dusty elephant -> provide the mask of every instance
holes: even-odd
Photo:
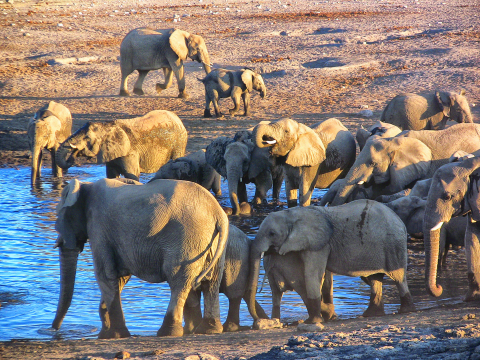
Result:
[[[243,100],[244,108],[244,116],[250,116],[250,93],[254,90],[260,92],[260,97],[265,98],[266,94],[266,88],[262,76],[250,69],[244,69],[237,71],[231,71],[223,69],[215,69],[208,74],[204,79],[198,79],[204,84],[206,101],[204,113],[205,118],[211,118],[210,108],[210,104],[213,103],[216,118],[222,116],[218,103],[218,99],[230,97],[233,100],[234,108],[229,110],[229,114],[233,116],[239,111],[241,98]]]
[[[146,173],[151,173],[155,172],[170,159],[175,159],[184,155],[188,137],[187,132],[182,122],[174,113],[163,110],[154,110],[141,117],[102,122],[89,122],[65,140],[56,153],[56,163],[65,170],[74,165],[76,156],[97,157],[97,163],[106,163],[106,178],[113,178],[121,175],[138,181],[141,172]]]
[[[383,138],[393,137],[399,134],[402,130],[393,124],[385,123],[378,121],[367,129],[362,126],[357,130],[355,137],[361,151],[365,145],[367,141],[371,136],[375,136]]]
[[[246,191],[246,184],[250,183],[254,183],[256,187],[253,203],[258,205],[266,198],[267,192],[273,185],[273,199],[277,201],[283,179],[283,171],[281,166],[275,165],[275,159],[271,158],[268,149],[262,149],[255,146],[251,139],[251,132],[245,130],[236,133],[235,138],[225,137],[220,137],[214,140],[207,146],[206,153],[206,160],[220,175],[227,179],[228,183],[230,200],[232,208],[233,215],[251,212]]]
[[[344,203],[357,186],[373,186],[374,190],[372,193],[373,199],[381,195],[388,195],[396,193],[404,189],[412,187],[417,180],[431,178],[436,170],[441,166],[449,162],[452,154],[456,151],[462,150],[467,153],[474,153],[480,150],[480,124],[458,124],[443,130],[437,130],[405,131],[392,138],[370,138],[345,177],[344,187],[338,191],[331,205],[339,205]]]
[[[215,169],[206,162],[205,153],[203,149],[183,157],[178,158],[174,160],[170,160],[158,170],[154,176],[150,181],[153,181],[157,179],[170,179],[190,181],[194,182],[202,186],[208,190],[212,190],[215,196],[221,196],[221,176],[217,173]]]
[[[126,326],[121,303],[121,291],[132,275],[154,283],[167,282],[171,290],[170,302],[161,327],[158,331],[157,336],[183,336],[182,324],[184,303],[191,290],[201,287],[205,299],[204,320],[195,331],[199,333],[222,333],[218,295],[228,235],[228,218],[212,195],[201,186],[187,181],[159,180],[144,185],[129,179],[103,179],[93,183],[81,183],[74,178],[64,189],[57,210],[56,230],[59,234],[56,245],[59,249],[61,276],[61,288],[57,311],[52,327],[59,329],[71,303],[74,288],[77,259],[87,240],[90,244],[96,277],[102,296],[99,310],[102,326],[98,337],[102,339],[130,337]],[[197,206],[185,206],[192,203],[193,198]]]
[[[254,128],[253,137],[256,145],[260,148],[268,148],[270,152],[284,168],[286,181],[285,185],[289,207],[297,206],[297,189],[299,189],[299,200],[300,206],[309,206],[314,188],[327,188],[338,178],[343,178],[355,160],[356,146],[353,136],[337,119],[331,118],[310,127],[290,119],[285,118],[268,124],[259,124]]]
[[[62,142],[71,135],[72,123],[72,117],[68,108],[61,104],[52,101],[38,110],[28,123],[27,134],[32,157],[31,174],[31,184],[34,185],[37,178],[41,176],[42,160],[42,150],[46,149],[51,153],[52,169],[52,175],[58,177],[63,177],[62,169],[56,164],[55,157],[56,152]]]
[[[229,230],[228,241],[226,246],[224,271],[220,287],[220,293],[225,294],[229,301],[229,308],[227,318],[223,325],[223,332],[232,332],[241,330],[239,314],[241,301],[243,299],[247,300],[247,283],[249,272],[249,257],[251,241],[243,231],[242,231],[230,223]],[[184,329],[185,333],[191,333],[201,321],[202,315],[200,305],[200,291],[193,291],[191,292],[184,308],[184,314],[185,324]],[[260,318],[269,319],[262,307],[256,302],[256,311]]]
[[[381,116],[381,121],[395,125],[404,130],[439,130],[444,129],[446,124],[449,119],[462,123],[473,123],[473,120],[468,102],[463,91],[458,94],[451,92],[444,92],[436,91],[435,93],[421,94],[414,94],[410,93],[397,95],[388,103]]]
[[[182,30],[176,29],[156,30],[145,28],[137,28],[129,32],[122,41],[120,48],[120,56],[121,78],[120,95],[125,96],[129,95],[127,88],[127,81],[128,77],[133,71],[137,70],[139,74],[138,78],[134,86],[134,94],[143,95],[142,85],[145,78],[149,71],[162,68],[165,76],[165,84],[156,83],[156,87],[157,93],[170,87],[172,83],[174,73],[178,83],[179,93],[180,98],[188,98],[186,91],[183,62],[188,57],[203,64],[204,69],[207,74],[210,72],[210,58],[204,40],[201,36],[192,34]]]
[[[425,279],[428,292],[434,296],[440,296],[443,290],[441,286],[437,284],[437,264],[441,239],[441,235],[445,222],[450,221],[452,217],[468,214],[465,238],[465,250],[467,262],[467,274],[469,288],[464,301],[480,300],[480,232],[478,226],[480,219],[480,198],[479,194],[480,188],[479,180],[480,176],[480,157],[476,156],[460,162],[454,162],[440,167],[435,173],[433,177],[425,208],[424,227],[425,261]]]
[[[307,296],[306,305],[309,316],[305,323],[322,322],[321,307],[321,290],[325,269],[339,275],[360,276],[371,288],[370,304],[363,316],[384,315],[382,295],[382,282],[385,274],[393,279],[399,291],[401,304],[400,312],[414,311],[412,298],[408,288],[406,276],[407,266],[407,234],[404,224],[392,210],[380,203],[370,200],[358,200],[342,206],[332,207],[298,207],[276,212],[270,213],[262,223],[252,245],[250,257],[251,264],[249,285],[251,298],[248,303],[250,313],[254,314],[255,295],[258,281],[261,255],[268,250],[275,251],[281,256],[291,252],[298,252],[304,262],[304,274]]]

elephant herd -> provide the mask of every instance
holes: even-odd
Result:
[[[80,183],[76,178],[64,187],[57,209],[56,230],[61,272],[60,298],[52,328],[59,329],[72,300],[78,255],[86,242],[90,242],[96,278],[101,292],[99,310],[102,326],[98,338],[120,338],[130,336],[122,310],[121,293],[132,274],[149,282],[168,282],[172,295],[158,336],[179,336],[190,333],[216,333],[239,330],[239,306],[243,298],[255,323],[268,317],[255,298],[262,259],[272,292],[272,318],[280,318],[280,302],[283,292],[294,289],[301,297],[309,314],[306,323],[317,323],[335,318],[332,273],[362,278],[371,288],[370,303],[363,316],[383,316],[382,283],[385,275],[395,282],[400,296],[400,312],[415,311],[415,306],[407,284],[407,234],[424,237],[426,261],[425,270],[426,285],[430,294],[439,297],[443,289],[435,281],[450,245],[466,246],[469,289],[465,300],[480,300],[480,144],[480,125],[474,124],[464,93],[438,92],[424,95],[401,94],[391,100],[377,123],[367,129],[359,128],[355,137],[339,120],[331,118],[310,127],[289,118],[259,124],[228,137],[215,138],[205,149],[185,156],[188,134],[180,118],[170,111],[154,110],[141,117],[102,122],[92,120],[71,135],[72,116],[65,106],[52,101],[37,112],[28,124],[28,136],[32,153],[32,186],[40,176],[42,148],[51,151],[53,175],[61,177],[78,156],[97,157],[97,162],[106,164],[106,178],[93,183]],[[264,80],[248,68],[238,73],[212,70],[203,38],[179,30],[135,29],[126,36],[121,45],[122,95],[127,95],[126,82],[128,75],[137,70],[139,74],[133,93],[143,95],[142,84],[148,71],[163,68],[166,84],[156,84],[159,91],[171,85],[173,72],[177,78],[180,96],[186,98],[183,62],[187,57],[202,62],[208,75],[204,80],[207,102],[204,115],[209,117],[211,101],[219,117],[218,98],[232,96],[235,106],[230,115],[236,114],[241,96],[248,116],[249,90],[255,89],[266,95]],[[254,241],[250,241],[242,231],[229,223],[228,215],[249,214],[256,205],[266,202],[267,192],[273,187],[273,199],[277,202],[284,180],[288,209],[270,213],[261,224]],[[221,195],[220,177],[227,179],[231,210],[223,209],[213,195]],[[226,323],[220,323],[219,292],[223,292],[230,301]],[[314,188],[329,189],[316,206],[309,206]],[[255,183],[255,198],[249,203],[246,188],[247,183]],[[140,173],[156,173],[147,184],[139,183]]]

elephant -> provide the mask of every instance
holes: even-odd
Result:
[[[453,217],[467,214],[468,218],[465,233],[465,249],[467,265],[468,290],[464,300],[467,301],[480,300],[480,248],[479,239],[480,233],[478,228],[480,199],[479,195],[480,157],[476,156],[460,162],[455,162],[444,165],[437,170],[433,177],[425,208],[424,224],[423,225],[425,252],[425,278],[427,290],[430,294],[437,297],[443,293],[442,285],[437,284],[437,264],[442,232],[445,222],[449,222]]]
[[[407,267],[407,233],[404,224],[393,211],[381,203],[371,200],[357,200],[344,205],[333,207],[295,207],[269,214],[261,224],[251,248],[250,258],[249,297],[248,305],[250,312],[256,321],[254,302],[260,267],[261,254],[270,250],[282,255],[292,252],[298,252],[304,263],[304,275],[307,297],[305,303],[309,316],[305,323],[315,323],[322,322],[321,307],[321,297],[322,281],[326,269],[338,275],[359,276],[371,287],[370,305],[362,316],[377,316],[385,314],[382,297],[382,282],[385,274],[394,281],[400,294],[400,313],[414,311],[415,307],[408,287],[406,275]]]
[[[273,185],[273,199],[277,201],[283,180],[283,171],[282,167],[275,164],[275,159],[270,156],[268,149],[256,147],[251,140],[252,134],[247,130],[243,130],[236,133],[233,138],[227,137],[220,137],[212,141],[206,148],[206,161],[222,176],[228,180],[229,194],[233,215],[246,214],[251,213],[251,208],[249,204],[246,189],[246,184],[253,182],[256,188],[253,204],[261,204],[266,197],[267,192]]]
[[[385,123],[378,121],[367,129],[362,126],[357,130],[356,137],[355,136],[361,152],[368,138],[375,135],[384,138],[393,137],[397,135],[403,131],[393,124]]]
[[[73,166],[77,156],[97,157],[97,163],[106,163],[106,178],[114,178],[120,175],[139,181],[140,172],[149,173],[155,172],[170,159],[174,159],[184,156],[188,137],[187,132],[181,120],[172,112],[164,110],[154,110],[141,117],[101,122],[90,121],[65,140],[60,146],[56,154],[56,162],[63,170]]]
[[[372,200],[381,195],[388,195],[396,193],[407,188],[411,188],[417,180],[431,178],[436,170],[441,166],[449,162],[452,154],[456,151],[462,150],[467,153],[474,153],[480,150],[480,124],[457,124],[442,130],[405,131],[392,138],[379,138],[373,137],[369,139],[345,178],[344,187],[338,191],[331,205],[339,205],[344,203],[357,186],[366,184],[373,187]]]
[[[465,91],[462,90],[459,94],[446,91],[435,91],[435,93],[418,94],[408,93],[399,94],[392,99],[383,110],[380,121],[393,124],[404,130],[439,130],[444,129],[446,124],[449,119],[453,120],[459,123],[473,123],[473,119],[467,99],[465,97]]]
[[[244,106],[244,116],[250,116],[250,92],[254,90],[258,91],[262,99],[266,97],[266,88],[262,76],[250,69],[244,69],[237,71],[231,71],[223,69],[215,69],[208,74],[205,78],[199,80],[204,84],[205,90],[205,95],[206,103],[204,113],[205,118],[211,118],[210,105],[213,102],[216,117],[221,117],[223,116],[219,109],[218,102],[219,99],[229,97],[233,100],[234,108],[229,110],[229,114],[233,116],[239,111],[240,103],[240,98],[242,98]]]
[[[295,291],[300,295],[305,304],[308,302],[304,274],[304,264],[299,252],[290,252],[283,255],[273,252],[267,251],[264,255],[263,260],[263,264],[272,294],[272,319],[280,319],[280,307],[283,293],[287,291]],[[333,292],[333,278],[327,270],[324,280],[322,290],[321,312],[323,320],[328,321],[336,318],[337,316],[334,310],[334,305],[332,296]]]
[[[220,287],[220,293],[225,294],[229,302],[229,308],[227,318],[223,325],[223,332],[234,332],[245,328],[240,326],[239,310],[242,298],[246,300],[247,283],[249,271],[249,257],[251,241],[242,230],[231,224],[230,223],[227,244],[225,252],[225,263],[223,275]],[[185,320],[184,333],[191,333],[201,321],[202,315],[200,305],[200,291],[193,291],[191,292],[184,308],[184,318]],[[260,317],[264,319],[269,319],[260,304],[256,303],[256,310]]]
[[[55,158],[55,154],[61,143],[71,135],[72,125],[72,117],[69,109],[62,104],[51,101],[38,110],[29,121],[27,129],[27,133],[30,149],[32,154],[31,177],[31,182],[32,186],[36,183],[36,179],[41,176],[42,160],[42,150],[46,149],[51,153],[52,171],[53,176],[62,177],[62,169],[56,163]]]
[[[338,191],[344,187],[345,183],[345,178],[335,180],[324,195],[323,195],[318,204],[320,206],[327,206],[331,204],[336,195]],[[355,200],[366,199],[372,199],[373,195],[373,187],[364,187],[365,184],[356,187],[355,189],[349,196],[345,202],[350,202]]]
[[[219,300],[219,288],[224,266],[225,250],[228,237],[228,219],[216,200],[206,189],[192,182],[171,180],[159,180],[143,185],[131,179],[102,179],[92,183],[81,183],[75,178],[63,190],[57,209],[55,228],[59,234],[56,244],[59,250],[61,277],[60,295],[56,315],[51,327],[58,330],[69,308],[73,295],[78,254],[82,251],[86,240],[90,242],[96,279],[101,292],[101,301],[99,310],[102,326],[98,338],[102,339],[130,337],[130,333],[125,324],[121,301],[121,291],[132,275],[152,283],[168,282],[171,290],[171,298],[161,327],[156,336],[183,336],[183,311],[185,300],[192,289],[201,288],[205,298],[204,319],[196,329],[195,333],[221,333],[223,329],[220,321]]]
[[[309,206],[314,188],[327,188],[338,178],[343,178],[355,161],[356,147],[354,137],[342,124],[339,120],[332,118],[316,124],[312,128],[288,118],[284,118],[268,124],[258,124],[253,131],[253,138],[258,148],[268,148],[270,152],[285,169],[285,186],[289,208],[297,205],[297,189],[299,189],[299,200],[300,206]]]
[[[127,81],[128,77],[133,71],[137,70],[139,74],[138,78],[134,86],[133,92],[138,95],[143,95],[142,85],[145,78],[149,71],[162,68],[165,76],[165,84],[156,83],[156,91],[159,92],[170,87],[172,83],[174,73],[177,80],[179,91],[178,97],[185,99],[189,97],[186,91],[183,62],[188,57],[195,61],[202,63],[204,70],[207,74],[211,71],[211,65],[209,56],[204,39],[200,36],[178,29],[157,30],[146,28],[137,28],[129,32],[122,41],[120,48],[120,57],[121,77],[120,96],[126,96],[130,95],[127,89]]]
[[[215,169],[206,162],[205,154],[205,150],[203,149],[183,157],[178,158],[174,160],[170,160],[158,170],[154,176],[150,181],[153,181],[157,179],[170,179],[192,181],[202,186],[208,190],[212,190],[215,196],[221,196],[221,176],[217,173]]]

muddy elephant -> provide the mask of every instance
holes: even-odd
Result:
[[[208,74],[204,79],[198,79],[204,84],[205,90],[205,98],[206,100],[204,114],[205,118],[211,118],[210,107],[212,102],[216,117],[223,117],[219,108],[218,99],[230,97],[234,104],[234,109],[229,109],[229,113],[232,117],[239,111],[241,98],[243,100],[244,108],[244,116],[250,116],[250,93],[254,90],[258,91],[262,99],[266,97],[266,88],[262,76],[250,69],[244,69],[237,71],[231,71],[223,69],[215,69]]]
[[[468,102],[463,91],[458,94],[452,92],[440,91],[434,93],[420,94],[415,94],[409,93],[397,95],[388,103],[381,116],[381,121],[395,125],[404,130],[439,130],[444,129],[448,120],[452,120],[460,123],[474,123]]]
[[[304,266],[302,258],[298,252],[292,252],[282,255],[272,252],[267,251],[264,255],[263,260],[263,264],[272,294],[272,319],[276,318],[280,319],[281,300],[285,291],[293,291],[297,292],[306,304],[308,301],[304,273]],[[321,312],[323,320],[328,321],[336,318],[333,300],[333,278],[327,270],[324,280],[322,290]]]
[[[154,110],[141,117],[101,122],[88,122],[63,142],[56,153],[56,163],[65,170],[74,165],[76,156],[97,157],[97,163],[106,163],[106,178],[113,178],[122,175],[127,178],[138,180],[141,172],[146,173],[154,173],[169,160],[184,156],[188,137],[187,132],[181,120],[174,113],[163,110]]]
[[[120,57],[121,77],[120,96],[128,96],[127,83],[128,76],[137,69],[139,75],[134,87],[134,93],[138,95],[143,95],[142,85],[145,78],[149,71],[162,68],[165,76],[165,84],[156,83],[156,87],[157,93],[170,87],[173,81],[173,73],[177,80],[179,91],[178,97],[184,98],[188,98],[185,88],[184,68],[183,63],[188,57],[202,64],[206,73],[210,72],[211,65],[209,56],[204,39],[200,36],[178,29],[155,30],[146,28],[137,28],[129,32],[122,41],[120,48]]]
[[[102,339],[130,337],[130,333],[125,324],[121,301],[121,291],[132,275],[153,283],[167,282],[171,290],[170,302],[161,327],[157,332],[158,336],[183,336],[182,324],[184,303],[191,290],[200,287],[205,298],[204,319],[195,331],[199,333],[221,333],[223,329],[220,320],[218,295],[228,236],[228,218],[212,195],[202,187],[191,182],[170,180],[158,180],[144,185],[129,179],[103,179],[93,183],[81,183],[75,178],[63,189],[61,199],[57,207],[56,229],[59,234],[56,245],[59,249],[61,276],[61,288],[57,311],[52,327],[59,329],[72,300],[78,256],[87,240],[90,244],[96,279],[101,292],[100,315],[102,327],[98,337]],[[189,206],[193,198],[197,206]]]
[[[32,157],[31,172],[31,184],[34,185],[37,178],[41,176],[42,160],[42,150],[45,149],[49,151],[51,155],[52,169],[53,176],[62,177],[62,169],[56,164],[55,157],[56,152],[62,142],[71,135],[72,125],[72,117],[70,111],[62,104],[51,101],[38,110],[29,121],[27,129],[27,134]]]
[[[278,200],[282,182],[283,182],[283,170],[281,166],[275,165],[275,159],[270,156],[268,149],[256,147],[252,141],[252,135],[250,131],[245,130],[237,132],[233,138],[227,137],[220,137],[214,140],[207,146],[206,153],[206,160],[216,171],[228,181],[229,194],[233,215],[250,213],[251,211],[246,190],[246,184],[250,183],[254,183],[256,188],[253,204],[261,204],[264,199],[266,199],[267,192],[273,185],[273,200]]]
[[[407,269],[407,233],[403,223],[394,212],[384,205],[373,200],[358,200],[345,205],[334,207],[298,207],[271,213],[263,221],[252,245],[250,257],[251,264],[249,285],[251,289],[248,305],[250,312],[254,314],[255,296],[259,275],[261,255],[268,250],[277,252],[282,255],[297,251],[303,260],[307,298],[305,303],[309,316],[305,323],[316,323],[322,321],[321,308],[321,297],[322,281],[326,269],[338,275],[359,276],[371,287],[370,303],[363,316],[385,315],[382,297],[382,282],[385,274],[394,280],[400,294],[400,312],[414,311],[414,305],[407,283],[406,273]]]
[[[220,287],[220,293],[225,294],[229,302],[229,308],[227,318],[223,325],[223,332],[232,332],[249,328],[240,326],[239,310],[242,298],[247,302],[247,284],[249,272],[249,258],[251,241],[242,230],[230,224],[229,229],[228,241],[226,247],[224,271]],[[184,318],[185,320],[184,333],[191,333],[198,325],[202,319],[200,303],[201,291],[192,291],[187,300],[184,310]],[[265,319],[269,319],[260,304],[256,303],[256,311],[259,317]]]
[[[285,169],[285,187],[287,195],[288,207],[297,206],[297,189],[298,189],[300,206],[309,206],[314,188],[327,188],[338,178],[343,178],[355,161],[356,145],[353,135],[337,119],[331,118],[310,127],[290,119],[285,118],[268,124],[258,124],[253,131],[253,137],[256,145],[260,148],[268,148],[270,152]]]
[[[153,181],[157,179],[170,179],[190,181],[194,182],[202,186],[208,190],[212,190],[215,196],[221,196],[221,177],[215,169],[206,162],[205,151],[203,149],[183,157],[178,158],[174,160],[170,160],[158,170],[154,176],[150,181]]]
[[[480,124],[457,124],[442,130],[405,131],[392,138],[377,138],[373,137],[369,139],[345,178],[344,187],[338,191],[331,205],[339,205],[344,203],[357,186],[373,186],[372,196],[373,200],[380,195],[390,195],[413,186],[417,180],[431,178],[436,170],[441,166],[449,162],[452,154],[456,151],[462,150],[467,153],[474,153],[480,150]]]
[[[480,231],[479,226],[480,222],[480,198],[479,194],[480,188],[480,157],[476,156],[460,162],[454,162],[440,167],[435,173],[433,177],[425,208],[424,227],[425,261],[425,279],[428,292],[434,296],[441,296],[443,289],[437,282],[437,264],[441,239],[441,233],[445,223],[450,221],[452,217],[468,214],[465,237],[465,249],[467,265],[468,290],[464,301],[480,300]]]
[[[355,137],[361,151],[365,145],[367,140],[372,136],[375,136],[383,138],[393,137],[397,135],[403,131],[393,124],[385,123],[378,121],[367,129],[362,126],[357,130]]]

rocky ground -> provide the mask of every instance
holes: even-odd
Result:
[[[398,93],[465,89],[476,123],[480,118],[480,33],[478,0],[407,0],[278,1],[250,0],[188,0],[164,1],[142,0],[76,1],[62,0],[40,1],[1,0],[0,5],[0,129],[0,166],[22,166],[30,163],[26,130],[28,119],[48,101],[54,100],[67,106],[72,112],[75,130],[90,120],[106,120],[139,116],[153,109],[167,109],[178,113],[189,133],[187,153],[203,148],[214,138],[253,126],[261,120],[274,120],[286,115],[308,125],[332,117],[338,118],[354,133],[361,124],[369,125],[378,119],[388,100]],[[421,310],[416,313],[371,319],[358,318],[331,322],[321,332],[300,335],[294,326],[282,329],[168,339],[139,337],[123,340],[101,341],[89,340],[44,342],[36,341],[13,341],[0,343],[0,358],[25,359],[74,359],[113,358],[117,352],[126,351],[135,359],[180,359],[199,353],[226,359],[244,358],[271,359],[314,358],[386,358],[393,359],[410,358],[479,359],[478,306],[459,302]],[[119,97],[120,73],[118,56],[120,42],[128,31],[141,25],[159,29],[176,27],[204,36],[214,67],[233,69],[249,67],[261,73],[267,86],[267,96],[263,101],[257,93],[252,95],[252,116],[217,119],[203,119],[204,95],[203,85],[195,79],[205,76],[198,63],[186,61],[188,100],[179,99],[176,84],[160,94],[155,93],[155,83],[163,80],[162,72],[150,72],[144,84],[145,96]],[[227,98],[221,104],[224,114],[231,103]],[[136,77],[135,73],[130,79],[130,91]],[[421,250],[411,254],[421,258]]]

